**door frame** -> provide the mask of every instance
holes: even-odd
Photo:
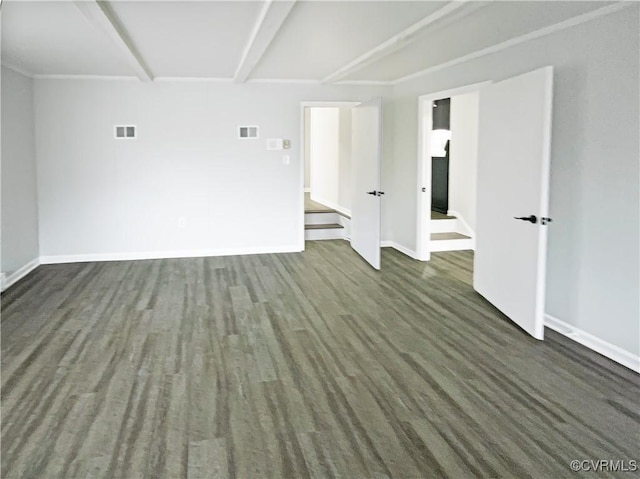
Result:
[[[432,177],[432,159],[429,153],[429,147],[431,138],[432,120],[431,111],[431,103],[436,100],[452,97],[477,91],[493,82],[489,80],[463,86],[422,95],[418,97],[418,137],[417,160],[417,180],[418,178],[416,205],[416,259],[428,262],[431,258],[430,244],[431,226],[431,220],[424,221],[431,209]],[[424,186],[426,192],[421,192]]]
[[[305,108],[336,108],[353,107],[363,103],[359,101],[301,101],[300,106],[300,167],[299,186],[300,190],[299,197],[298,213],[300,220],[300,225],[298,239],[299,251],[305,251],[305,236],[304,221],[305,217],[304,206],[304,194],[305,196],[304,185],[306,160],[305,141]]]

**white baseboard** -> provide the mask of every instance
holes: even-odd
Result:
[[[4,291],[12,285],[24,277],[40,265],[41,263],[39,258],[35,258],[22,267],[16,271],[9,275],[3,275],[3,280],[0,286],[2,291]]]
[[[637,356],[619,347],[605,341],[572,325],[550,315],[546,313],[545,318],[545,326],[563,335],[628,368],[640,374],[640,356]]]
[[[430,252],[446,252],[450,251],[473,250],[475,249],[475,241],[472,237],[467,239],[461,239],[439,240],[431,240],[429,243],[429,248]]]
[[[404,254],[414,259],[417,259],[417,255],[416,252],[397,243],[392,241],[382,241],[381,243],[381,247],[391,247]]]
[[[351,217],[351,210],[345,208],[337,204],[322,198],[317,197],[315,198],[310,198],[314,201],[321,204],[333,209],[336,211],[348,216],[349,217]]]
[[[86,262],[122,261],[181,258],[244,255],[301,252],[300,248],[296,245],[288,245],[277,247],[254,247],[208,250],[189,250],[146,252],[137,252],[75,255],[64,255],[44,256],[40,257],[40,264],[52,264]]]

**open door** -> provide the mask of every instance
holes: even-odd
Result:
[[[553,70],[550,66],[484,87],[480,92],[479,137],[478,154],[476,242],[474,265],[474,289],[523,329],[537,339],[544,339],[545,280],[548,212],[548,191],[551,131]]]
[[[380,97],[352,108],[352,168],[353,188],[352,192],[351,247],[376,269],[380,269],[380,237],[381,197],[380,185],[382,150],[382,105]]]

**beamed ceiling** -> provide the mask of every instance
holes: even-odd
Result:
[[[573,1],[259,1],[32,1],[4,0],[2,8],[2,64],[31,76],[93,76],[136,77],[143,81],[166,78],[194,78],[241,82],[250,81],[298,81],[332,83],[380,82],[393,83],[441,69],[449,65],[554,31],[624,7],[631,2]]]

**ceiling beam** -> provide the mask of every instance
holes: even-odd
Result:
[[[488,2],[478,2],[471,0],[455,0],[449,2],[441,8],[428,15],[416,23],[348,63],[334,72],[322,79],[323,83],[337,82],[345,78],[356,71],[360,70],[373,63],[391,54],[415,41],[418,34],[446,17],[450,17],[452,14],[468,4],[472,4],[474,9],[484,5]]]
[[[422,77],[450,67],[468,62],[488,55],[493,54],[520,44],[549,35],[556,32],[582,24],[597,18],[617,12],[627,7],[634,5],[636,2],[622,0],[613,4],[600,8],[554,24],[543,27],[537,30],[514,37],[507,40],[470,53],[399,78],[391,82],[395,85]]]
[[[128,63],[133,69],[137,77],[142,81],[148,82],[153,80],[153,75],[145,64],[141,56],[118,21],[115,16],[108,8],[105,2],[93,0],[75,0],[74,3],[86,18],[100,31],[107,36],[125,58]]]
[[[245,82],[266,51],[285,21],[295,4],[297,0],[287,0],[281,1],[267,0],[264,4],[261,10],[242,55],[241,59],[234,76],[234,81],[238,83]]]

